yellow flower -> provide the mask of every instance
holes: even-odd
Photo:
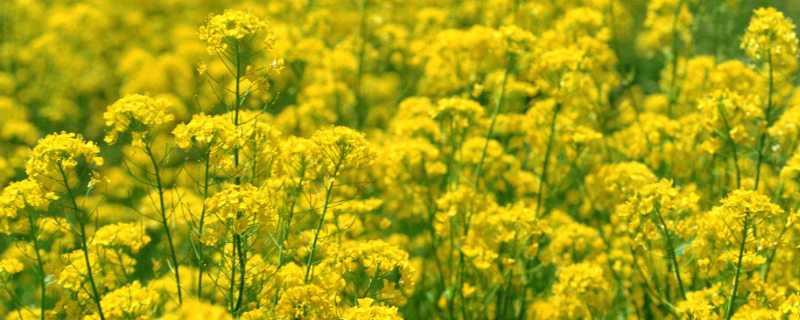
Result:
[[[225,307],[205,302],[198,301],[194,299],[188,299],[176,310],[166,312],[160,320],[232,320],[232,318]]]
[[[95,232],[93,239],[93,243],[98,245],[119,247],[120,246],[124,246],[130,248],[131,252],[135,254],[152,240],[146,233],[143,225],[138,225],[134,223],[118,223],[104,226]]]
[[[154,99],[146,95],[132,94],[124,97],[108,107],[106,112],[103,115],[106,125],[110,130],[105,137],[105,141],[110,144],[116,143],[118,136],[120,132],[131,132],[133,137],[132,145],[144,147],[149,134],[154,126],[172,121],[175,117],[171,114],[167,113],[167,109],[171,107],[171,103],[165,99]]]
[[[767,258],[754,252],[745,253],[745,254],[742,258],[742,267],[748,270],[752,271],[757,267],[763,264],[767,261]]]
[[[600,265],[593,263],[580,263],[561,268],[558,272],[558,280],[553,286],[553,291],[557,300],[563,302],[560,308],[564,308],[570,316],[569,318],[575,319],[590,315],[591,309],[598,311],[602,310],[610,302],[609,298],[610,286],[604,275],[603,269]]]
[[[272,314],[275,319],[291,319],[314,320],[320,320],[337,319],[335,309],[334,311],[333,297],[330,293],[326,292],[321,288],[313,284],[297,286],[284,290]]]
[[[197,71],[199,75],[203,75],[206,74],[207,70],[207,65],[206,63],[201,61],[197,69]]]
[[[208,225],[201,236],[201,240],[208,245],[212,245],[231,229],[238,234],[244,233],[251,229],[263,226],[271,228],[277,224],[278,219],[277,214],[270,201],[270,194],[265,190],[257,188],[249,184],[236,185],[232,184],[227,186],[221,191],[206,199],[205,203]]]
[[[110,320],[139,319],[143,320],[149,319],[149,315],[154,309],[159,300],[159,294],[154,290],[149,290],[141,286],[139,280],[108,293],[102,297],[101,304],[105,318]]]
[[[65,267],[63,268],[57,273],[58,277],[58,283],[64,288],[76,292],[81,290],[85,278],[88,273],[88,269],[84,259],[84,252],[81,250],[76,250],[69,253],[63,254],[61,258],[65,263]],[[94,259],[96,262],[96,255],[90,254]],[[95,271],[93,267],[93,272]]]
[[[172,132],[178,145],[181,149],[188,150],[195,143],[207,156],[209,161],[216,166],[232,164],[232,160],[226,157],[226,153],[241,145],[241,140],[237,134],[237,129],[231,121],[225,115],[217,116],[211,116],[200,113],[194,115],[189,123],[185,123],[178,124]]]
[[[36,146],[31,150],[29,157],[25,165],[26,172],[30,178],[35,179],[41,183],[52,183],[52,180],[63,180],[62,173],[67,174],[73,170],[77,164],[77,158],[82,157],[90,164],[103,165],[103,158],[98,156],[99,148],[91,141],[85,142],[82,136],[78,134],[62,132],[49,135],[44,138],[40,139]]]
[[[728,139],[728,133],[735,142],[740,144],[745,143],[747,139],[756,133],[755,124],[757,120],[764,118],[764,114],[762,110],[759,106],[759,98],[755,95],[742,96],[736,92],[726,89],[724,90],[717,90],[702,99],[698,105],[698,110],[703,114],[704,124],[705,128],[712,130],[716,129],[723,133],[724,137]]]
[[[678,311],[685,314],[686,318],[683,319],[707,320],[718,319],[717,315],[712,312],[716,307],[711,298],[714,293],[707,290],[700,290],[702,291],[688,292],[686,294],[686,300],[680,302],[677,306]]]
[[[794,30],[795,26],[792,21],[774,8],[773,7],[756,9],[742,40],[741,47],[751,59],[757,61],[774,60],[780,58],[780,55],[786,54],[795,59],[798,53],[798,40]]]
[[[208,43],[207,51],[211,55],[215,55],[227,49],[228,45],[224,40],[230,38],[230,39],[239,40],[250,34],[255,34],[266,27],[266,22],[261,20],[250,12],[234,10],[225,10],[223,14],[219,15],[210,15],[205,25],[200,27],[198,33],[199,39]]]
[[[463,134],[466,129],[471,126],[475,126],[478,120],[482,118],[484,114],[484,109],[480,104],[472,100],[460,98],[447,98],[439,100],[436,106],[429,114],[431,118],[440,122],[447,133],[451,135],[458,135]]]
[[[24,269],[24,265],[16,259],[12,258],[10,259],[6,259],[0,260],[0,275],[6,275],[6,276],[15,274],[20,272]]]
[[[34,180],[27,179],[20,181],[11,183],[5,188],[0,196],[0,219],[5,218],[16,218],[19,213],[25,213],[27,209],[42,211],[46,211],[50,203],[58,198],[53,192],[46,190]]]
[[[719,211],[724,215],[739,219],[744,218],[752,220],[762,221],[770,217],[774,216],[783,212],[779,206],[771,202],[769,197],[762,194],[758,191],[737,189],[731,192],[727,197],[722,200],[722,207],[719,207]]]
[[[357,299],[358,305],[357,307],[352,307],[346,310],[342,318],[344,320],[401,320],[402,318],[397,314],[398,310],[397,307],[391,307],[383,305],[375,306],[371,306],[374,300],[370,298],[365,298],[363,299]]]
[[[692,39],[691,26],[694,21],[694,17],[686,1],[680,0],[655,0],[648,2],[647,8],[647,15],[644,24],[645,30],[639,40],[642,47],[649,53],[654,53],[659,52],[672,46],[673,41],[681,40],[685,43],[689,43]],[[673,39],[676,35],[680,39]],[[677,31],[673,33],[673,29]]]
[[[513,25],[509,26],[501,26],[499,30],[495,32],[495,37],[497,42],[497,46],[499,50],[508,52],[509,53],[517,54],[532,47],[535,40],[535,37],[528,31]]]
[[[361,133],[346,127],[336,126],[328,129],[321,129],[316,131],[310,139],[316,144],[320,154],[318,155],[327,172],[332,177],[336,177],[346,170],[358,168],[372,165],[377,157],[375,149],[366,141],[364,133]]]
[[[398,247],[384,242],[380,240],[372,240],[365,243],[358,243],[355,247],[347,249],[339,259],[343,273],[354,272],[360,265],[369,276],[376,279],[381,277],[394,270],[398,270],[401,275],[400,285],[405,288],[409,289],[413,287],[413,275],[415,271],[414,267],[409,265],[409,260],[408,253],[402,250]]]

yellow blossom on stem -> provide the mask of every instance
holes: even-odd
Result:
[[[401,275],[400,285],[405,288],[412,288],[414,284],[412,279],[415,271],[414,267],[409,265],[408,257],[408,253],[402,250],[398,247],[384,242],[380,240],[374,240],[364,243],[360,243],[355,247],[346,250],[339,261],[342,267],[343,273],[354,272],[358,266],[362,267],[370,278],[377,279],[382,277],[394,270],[398,270]]]
[[[34,180],[28,179],[11,183],[5,188],[0,196],[0,233],[10,233],[9,226],[9,220],[15,219],[21,215],[26,215],[27,210],[46,211],[51,202],[58,199],[54,192],[47,190]]]
[[[119,319],[117,320],[132,319],[143,320],[150,319],[149,315],[155,306],[159,301],[159,294],[154,290],[149,290],[141,285],[140,281],[135,281],[130,284],[117,289],[103,296],[102,301],[103,312],[106,319]]]
[[[66,173],[70,172],[76,167],[78,158],[83,157],[88,164],[103,165],[103,158],[98,155],[99,149],[92,141],[88,142],[84,141],[82,135],[71,133],[62,132],[49,135],[44,138],[40,139],[36,146],[31,150],[29,157],[25,165],[26,172],[30,178],[36,179],[37,181],[48,183],[47,178],[52,179],[63,180],[61,170]]]
[[[757,61],[764,61],[778,58],[783,54],[787,54],[792,57],[796,58],[798,51],[798,40],[794,30],[795,26],[790,18],[784,16],[782,12],[776,10],[774,7],[756,9],[753,16],[742,40],[741,47],[752,60]]]
[[[254,227],[262,226],[274,227],[278,220],[276,212],[270,201],[270,195],[264,190],[255,187],[249,184],[236,185],[232,184],[227,186],[221,191],[206,199],[205,204],[209,227],[204,231],[201,240],[208,245],[213,245],[231,229],[237,234],[242,234]]]
[[[110,144],[116,143],[118,136],[120,132],[131,132],[133,138],[132,145],[137,146],[144,147],[147,142],[148,136],[151,132],[154,126],[163,124],[173,120],[174,116],[166,111],[171,107],[171,103],[167,100],[162,98],[154,99],[146,95],[132,94],[124,97],[108,107],[103,116],[106,125],[110,130],[105,137],[105,141]]]
[[[373,164],[377,156],[375,149],[365,140],[365,134],[346,127],[337,127],[326,129],[321,129],[316,131],[310,139],[318,146],[320,160],[327,172],[334,178],[346,170],[369,166]]]
[[[266,22],[261,20],[253,14],[249,12],[234,10],[225,10],[223,14],[219,15],[210,15],[205,25],[200,27],[198,34],[199,38],[208,44],[207,50],[210,55],[214,55],[218,53],[223,52],[228,48],[228,44],[223,42],[227,38],[239,40],[248,35],[253,34],[258,32],[266,27]]]
[[[346,310],[342,318],[344,320],[398,320],[403,319],[397,314],[398,310],[397,307],[392,307],[381,305],[372,305],[374,300],[370,298],[358,299],[358,307],[352,307]]]
[[[133,254],[138,253],[143,247],[149,243],[151,239],[145,232],[144,226],[133,223],[118,223],[104,226],[95,232],[93,242],[98,245],[109,246],[124,246],[129,248]]]
[[[6,275],[6,276],[15,274],[20,272],[24,269],[24,265],[15,258],[7,259],[0,260],[0,275]]]
[[[286,289],[282,294],[275,308],[272,313],[275,319],[292,319],[315,320],[328,320],[337,319],[331,294],[330,295],[321,288],[313,284],[301,285]]]

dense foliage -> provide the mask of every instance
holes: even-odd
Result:
[[[315,0],[277,1],[101,0],[0,0],[0,317],[13,320],[458,319],[800,319],[800,88],[797,84],[799,46],[792,17],[800,14],[800,1],[696,0]]]

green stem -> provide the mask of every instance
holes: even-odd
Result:
[[[197,296],[200,297],[202,296],[204,266],[204,252],[203,243],[198,239],[197,243],[198,253],[198,265]],[[203,199],[205,204],[205,199],[208,197],[208,191],[210,182],[209,179],[209,175],[211,147],[209,147],[206,157],[203,191]],[[198,227],[198,237],[201,237],[204,230],[204,220],[206,212],[206,208],[204,204],[202,209]]]
[[[659,220],[660,228],[665,237],[666,241],[668,257],[673,265],[674,274],[678,284],[681,296],[685,301],[686,297],[684,287],[681,276],[679,270],[679,265],[676,256],[674,247],[671,236],[664,220],[658,209],[656,209],[655,212],[656,216]]]
[[[241,236],[235,233],[234,237],[239,237],[238,246],[239,263],[241,267],[240,276],[239,291],[237,301],[234,309],[237,313],[242,306],[244,293],[245,281],[246,275],[245,268],[247,260],[247,254],[245,250],[244,242]]]
[[[87,243],[87,238],[85,228],[86,221],[84,221],[84,217],[80,212],[71,187],[70,187],[68,178],[60,162],[57,166],[64,180],[64,184],[73,206],[80,228],[81,245],[84,253],[84,258],[87,269],[87,274],[92,290],[92,297],[98,309],[98,313],[101,320],[105,320],[105,319],[102,309],[100,296],[93,276],[92,265],[89,258],[89,251]]]
[[[671,63],[672,65],[670,91],[668,102],[668,114],[670,118],[673,118],[673,107],[678,97],[679,91],[675,88],[677,84],[678,53],[678,47],[679,43],[678,39],[679,35],[679,31],[677,25],[681,10],[685,0],[680,0],[673,16],[672,34]]]
[[[476,190],[477,190],[480,177],[482,173],[482,165],[484,161],[490,140],[492,134],[496,123],[497,118],[502,109],[505,98],[505,93],[508,76],[514,62],[514,54],[508,54],[508,62],[504,73],[500,95],[496,102],[495,107],[484,145],[477,165],[474,185]]]
[[[370,277],[369,281],[368,286],[362,298],[366,298],[369,297],[369,294],[372,288],[372,287],[374,280],[376,280],[378,276],[378,270],[375,270],[375,275],[374,277]]]
[[[773,97],[772,99],[774,82],[772,62],[771,51],[768,50],[769,85],[768,99],[768,103],[765,116],[768,128],[771,124],[770,117],[773,105]],[[758,190],[758,187],[760,179],[761,164],[763,160],[764,150],[764,146],[766,142],[767,132],[766,130],[760,133],[758,144],[758,152],[756,168],[756,174],[755,181],[754,190]]]
[[[174,247],[172,238],[166,213],[166,208],[164,200],[164,190],[161,181],[161,176],[158,164],[149,145],[145,145],[145,150],[151,161],[154,167],[154,175],[156,182],[156,186],[159,197],[161,221],[166,234],[171,254],[172,263],[175,271],[177,292],[179,300],[179,304],[182,304],[182,291],[180,281],[178,260],[177,259],[177,255]]]
[[[236,309],[236,305],[235,307],[236,300],[234,300],[235,281],[236,275],[236,257],[237,259],[236,252],[237,248],[235,235],[234,238],[234,245],[232,246],[231,261],[231,270],[230,285],[228,289],[229,293],[230,301],[231,313],[235,315]]]
[[[728,139],[731,146],[733,155],[736,172],[737,184],[737,189],[741,187],[741,175],[739,166],[738,157],[737,147],[735,142],[732,137],[731,133],[731,129],[727,119],[726,113],[720,102],[719,110],[722,117]]]
[[[241,90],[240,86],[241,70],[241,59],[239,42],[235,40],[236,58],[236,67],[235,105],[234,127],[235,125],[238,135],[239,129],[239,117],[241,101]],[[242,255],[240,251],[240,259],[241,269],[240,280],[236,302],[232,310],[232,314],[236,315],[243,302],[244,288],[245,282],[246,262],[241,259]],[[240,159],[240,147],[237,145],[234,149],[234,173],[235,175],[234,182],[237,186],[241,184],[241,176],[239,171]],[[234,233],[233,238],[233,249],[232,264],[234,271],[236,268],[236,248],[238,245],[241,252],[241,238],[239,234]],[[231,278],[231,291],[235,283],[235,270]],[[237,211],[237,219],[240,218],[241,213]]]
[[[325,199],[324,199],[322,212],[319,221],[315,230],[314,238],[310,249],[309,254],[306,271],[304,279],[304,283],[309,283],[314,254],[319,236],[329,204],[330,197],[334,184],[334,178],[338,175],[339,167],[342,161],[340,160],[335,167],[333,175],[330,180],[326,189]],[[341,157],[344,158],[344,153],[342,153]]]
[[[32,232],[32,241],[36,252],[37,266],[40,278],[41,296],[40,306],[41,316],[41,320],[45,320],[46,296],[46,289],[45,274],[43,266],[44,264],[40,252],[40,246],[38,236],[38,227],[37,223],[30,213],[29,215]]]
[[[765,262],[765,267],[762,278],[764,279],[765,283],[767,283],[769,276],[772,263],[775,257],[780,246],[776,245],[774,249],[772,250],[771,254],[768,258],[766,264]],[[784,227],[777,239],[783,239],[783,237],[786,232],[789,228],[785,226]]]
[[[505,90],[509,73],[512,65],[514,57],[512,54],[508,54],[508,63],[505,70],[503,78],[502,85],[499,97],[496,101],[494,111],[481,154],[477,166],[475,179],[473,184],[476,191],[477,191],[482,172],[482,166],[484,162],[489,143],[495,126],[497,117],[501,111],[505,96]],[[458,265],[459,274],[457,276],[458,280],[458,292],[462,299],[462,308],[465,306],[463,293],[464,275],[463,276],[464,268],[464,253],[460,251]],[[472,207],[467,215],[464,227],[464,238],[468,236],[473,210]],[[463,316],[467,316],[467,312],[462,309]]]
[[[287,213],[287,219],[282,223],[282,227],[279,233],[278,241],[279,255],[277,268],[282,267],[285,261],[283,252],[284,248],[283,244],[287,239],[293,216],[295,206],[303,187],[303,178],[305,171],[305,166],[304,164],[300,173],[300,179],[293,195],[292,200]]]
[[[725,319],[730,320],[733,314],[736,295],[739,283],[739,279],[741,268],[742,261],[744,253],[746,241],[748,226],[748,219],[746,216],[745,219],[742,234],[742,241],[740,247],[739,255],[734,278],[733,287],[726,310],[725,315],[726,313]]]
[[[366,40],[367,26],[367,8],[370,0],[363,0],[362,4],[361,13],[360,25],[361,41],[358,59],[359,59],[357,77],[355,92],[356,94],[356,110],[358,111],[357,120],[357,128],[362,128],[366,121],[368,110],[364,103],[362,93],[362,85],[364,65],[366,46],[367,38]]]
[[[540,178],[539,188],[537,196],[537,203],[536,212],[539,213],[541,209],[541,205],[544,191],[545,184],[547,179],[547,170],[549,162],[550,155],[553,146],[555,134],[555,130],[558,113],[560,112],[561,106],[559,101],[554,107],[550,127],[550,134],[548,138],[548,142],[546,150],[544,157],[542,169],[541,173]]]

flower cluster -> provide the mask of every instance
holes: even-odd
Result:
[[[715,207],[719,214],[736,219],[750,219],[762,221],[783,212],[779,206],[771,202],[769,197],[757,191],[737,189],[731,192],[726,198],[722,199],[722,207]]]
[[[188,123],[184,123],[178,124],[172,132],[179,147],[187,150],[191,148],[193,144],[206,153],[210,162],[215,166],[230,165],[232,160],[226,156],[231,150],[241,144],[235,125],[226,116],[213,116],[202,114],[195,114]]]
[[[99,155],[99,148],[92,142],[84,141],[81,135],[73,133],[62,132],[49,135],[39,140],[36,146],[30,151],[30,155],[25,165],[25,170],[29,177],[35,179],[41,183],[49,183],[48,179],[65,180],[62,176],[72,171],[77,166],[79,157],[83,157],[88,164],[103,165],[104,161]]]
[[[174,119],[173,115],[166,110],[171,107],[171,103],[167,100],[162,98],[155,99],[145,95],[133,94],[124,97],[108,107],[103,116],[106,126],[109,130],[104,140],[109,144],[115,144],[120,132],[132,132],[132,145],[143,147],[147,144],[148,136],[155,126],[170,122]]]
[[[103,313],[107,319],[148,319],[147,315],[151,309],[159,299],[158,293],[148,290],[137,281],[135,281],[130,284],[108,293],[102,299]]]
[[[557,283],[553,285],[554,299],[558,302],[559,310],[557,314],[561,317],[566,318],[579,318],[590,317],[592,313],[600,312],[610,303],[608,295],[609,285],[603,273],[603,268],[596,264],[588,263],[581,263],[575,264],[559,270]]]
[[[242,39],[248,35],[255,34],[266,27],[266,23],[253,14],[249,12],[233,10],[226,10],[222,15],[210,15],[205,25],[200,27],[198,34],[199,38],[208,44],[207,50],[210,55],[214,55],[224,53],[228,48],[228,43],[223,41],[230,39],[237,41]]]
[[[16,259],[12,258],[13,259],[6,259],[0,260],[0,275],[7,276],[19,273],[24,269],[24,265]]]
[[[497,46],[499,50],[504,50],[509,53],[517,54],[528,49],[532,48],[536,38],[529,32],[515,25],[503,26],[496,32],[495,36],[498,42]]]
[[[388,273],[396,270],[400,273],[401,277],[399,284],[405,288],[413,288],[414,283],[413,278],[415,268],[409,265],[408,253],[402,250],[398,247],[384,242],[380,240],[373,240],[365,243],[359,243],[356,247],[347,249],[340,258],[340,262],[344,272],[354,272],[358,267],[362,268],[370,278],[376,279],[385,277]]]
[[[773,1],[768,9],[753,5],[763,1],[635,0],[517,1],[144,1],[4,0],[0,12],[0,55],[0,265],[0,319],[62,320],[483,319],[796,319],[800,311],[800,88],[796,81],[800,51],[794,24],[797,1]],[[108,147],[100,150],[95,142],[104,137]]]
[[[10,223],[20,215],[27,216],[28,210],[41,211],[46,211],[52,201],[58,200],[58,196],[54,192],[46,190],[34,180],[28,179],[11,183],[5,188],[0,196],[0,232],[10,233]]]
[[[245,233],[255,226],[273,226],[277,219],[275,211],[269,201],[270,195],[263,190],[248,184],[242,185],[229,185],[224,189],[213,196],[205,200],[204,207],[210,219],[209,224],[216,223],[220,225],[208,229],[202,234],[203,242],[209,245],[216,244],[229,230],[237,234]]]
[[[446,98],[438,101],[436,105],[430,112],[430,117],[440,122],[445,131],[451,135],[459,135],[470,126],[475,126],[478,119],[484,115],[484,108],[479,104],[472,100],[460,98]]]
[[[129,248],[131,252],[135,254],[151,241],[151,238],[146,234],[143,226],[132,223],[118,223],[116,224],[106,225],[96,231],[94,235],[94,242],[96,245],[100,245],[108,247],[113,246],[118,247],[123,246]]]
[[[310,285],[302,285],[293,287],[288,289],[283,292],[275,309],[272,313],[272,316],[278,319],[286,319],[290,318],[301,319],[317,319],[321,320],[336,319],[336,314],[334,309],[333,302],[328,294],[321,288],[312,284]]]
[[[641,35],[640,44],[642,48],[649,52],[657,52],[670,47],[677,41],[689,42],[693,39],[689,29],[695,19],[693,14],[688,5],[687,1],[679,0],[654,0],[647,3],[647,15],[644,24],[646,32]]]
[[[358,132],[346,127],[333,127],[329,129],[321,129],[315,132],[311,138],[316,145],[319,151],[319,160],[323,166],[324,170],[334,178],[346,170],[359,168],[372,165],[377,157],[375,150],[365,139],[365,134]]]
[[[370,298],[358,299],[358,306],[346,310],[342,318],[344,320],[398,320],[402,319],[397,313],[398,309],[395,307],[389,307],[381,305],[373,305],[374,300]]]
[[[757,61],[765,61],[770,62],[774,59],[776,61],[786,55],[794,57],[798,54],[798,40],[793,22],[781,12],[771,7],[769,8],[760,8],[754,11],[754,14],[746,31],[742,40],[741,47],[752,60]]]

